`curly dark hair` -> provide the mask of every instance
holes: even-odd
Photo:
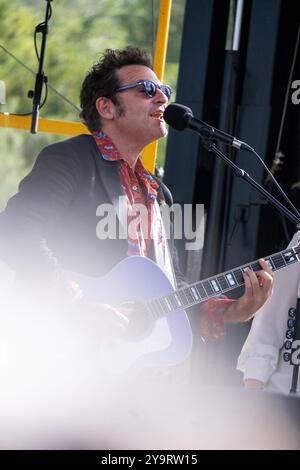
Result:
[[[146,51],[132,46],[128,46],[123,49],[106,49],[100,58],[99,62],[93,65],[91,69],[87,74],[82,84],[80,95],[80,100],[81,110],[80,116],[88,128],[92,132],[101,130],[101,120],[95,105],[97,98],[102,97],[110,97],[114,104],[118,104],[117,98],[114,94],[116,89],[120,84],[117,76],[116,71],[125,66],[130,65],[142,65],[154,69],[149,56]]]

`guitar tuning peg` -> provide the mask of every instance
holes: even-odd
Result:
[[[295,318],[296,308],[292,307],[288,310],[288,313],[289,317],[293,319]]]
[[[290,362],[291,354],[286,352],[283,354],[283,360],[286,362]]]
[[[288,339],[292,339],[293,337],[293,331],[292,330],[288,330],[286,333],[286,338]]]
[[[292,346],[292,341],[288,340],[286,342],[285,340],[284,347],[286,350],[290,350]]]

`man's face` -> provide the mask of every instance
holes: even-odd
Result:
[[[124,133],[129,139],[133,139],[139,144],[143,146],[166,135],[167,131],[162,115],[168,101],[167,97],[160,89],[156,89],[155,95],[150,99],[143,90],[143,85],[115,93],[119,104],[116,107],[114,123],[118,132]],[[122,67],[118,72],[120,86],[124,86],[130,84],[143,80],[149,80],[157,84],[161,84],[153,71],[146,66],[134,65]]]

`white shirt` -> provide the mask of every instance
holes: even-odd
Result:
[[[286,351],[284,345],[286,338],[288,312],[291,307],[296,307],[297,297],[300,297],[300,263],[295,263],[287,267],[279,270],[274,273],[274,291],[273,295],[256,314],[252,324],[251,329],[238,359],[237,367],[244,375],[244,380],[249,379],[256,379],[265,383],[267,391],[274,391],[279,393],[288,394],[290,389],[293,367],[290,363],[283,360],[283,355]],[[300,230],[294,236],[288,247],[296,246],[300,241]]]

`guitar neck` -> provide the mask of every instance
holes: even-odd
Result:
[[[257,259],[253,262],[204,280],[187,286],[177,290],[167,296],[159,297],[147,302],[148,309],[154,318],[159,318],[173,312],[191,307],[211,298],[219,296],[236,288],[244,285],[243,273],[247,267],[255,272],[262,269]],[[283,268],[300,261],[299,252],[300,254],[300,244],[296,246],[282,251],[264,258],[269,265],[273,272]]]

